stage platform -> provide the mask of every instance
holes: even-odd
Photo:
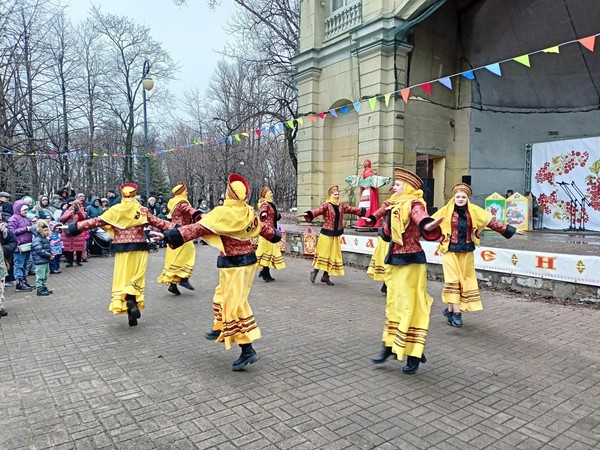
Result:
[[[511,239],[506,239],[493,231],[485,231],[482,236],[481,245],[475,253],[475,261],[480,285],[521,292],[525,294],[591,303],[600,303],[600,233],[591,231],[573,232],[550,230],[533,230],[520,237],[516,235]],[[345,263],[367,268],[378,234],[373,230],[346,228],[342,242],[342,247]],[[286,252],[304,257],[303,237],[309,224],[281,223],[280,227],[286,231]],[[436,251],[436,243],[423,242],[428,262],[428,275],[435,279],[443,279],[441,260]],[[320,226],[309,225],[316,234],[320,233]]]

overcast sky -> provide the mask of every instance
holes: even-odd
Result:
[[[223,1],[221,5],[213,10],[209,9],[204,0],[190,0],[187,7],[178,7],[170,0],[95,0],[93,3],[101,5],[102,11],[122,16],[127,16],[151,29],[151,34],[155,40],[162,43],[164,49],[169,52],[172,58],[180,63],[181,69],[176,75],[177,79],[171,82],[167,88],[181,99],[184,91],[196,87],[203,90],[207,87],[211,75],[220,57],[216,52],[223,49],[226,42],[233,42],[234,38],[226,34],[223,28],[235,12],[234,3],[229,0]],[[70,5],[67,10],[70,18],[75,23],[85,19],[92,5],[92,0],[70,0]],[[159,89],[161,81],[155,78],[155,89]]]

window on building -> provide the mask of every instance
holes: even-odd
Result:
[[[357,0],[332,0],[332,11],[335,11],[344,7],[351,3],[352,3]]]

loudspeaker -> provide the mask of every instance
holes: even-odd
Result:
[[[472,179],[471,175],[463,175],[462,178],[462,183],[465,183],[471,186]]]
[[[434,178],[422,178],[423,182],[421,188],[423,192],[423,197],[425,201],[429,207],[433,206],[434,196],[434,186],[435,182]]]

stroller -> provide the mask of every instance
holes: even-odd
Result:
[[[111,255],[110,249],[112,238],[109,233],[105,230],[101,228],[96,228],[89,231],[90,235],[90,254],[95,255],[106,257]]]

